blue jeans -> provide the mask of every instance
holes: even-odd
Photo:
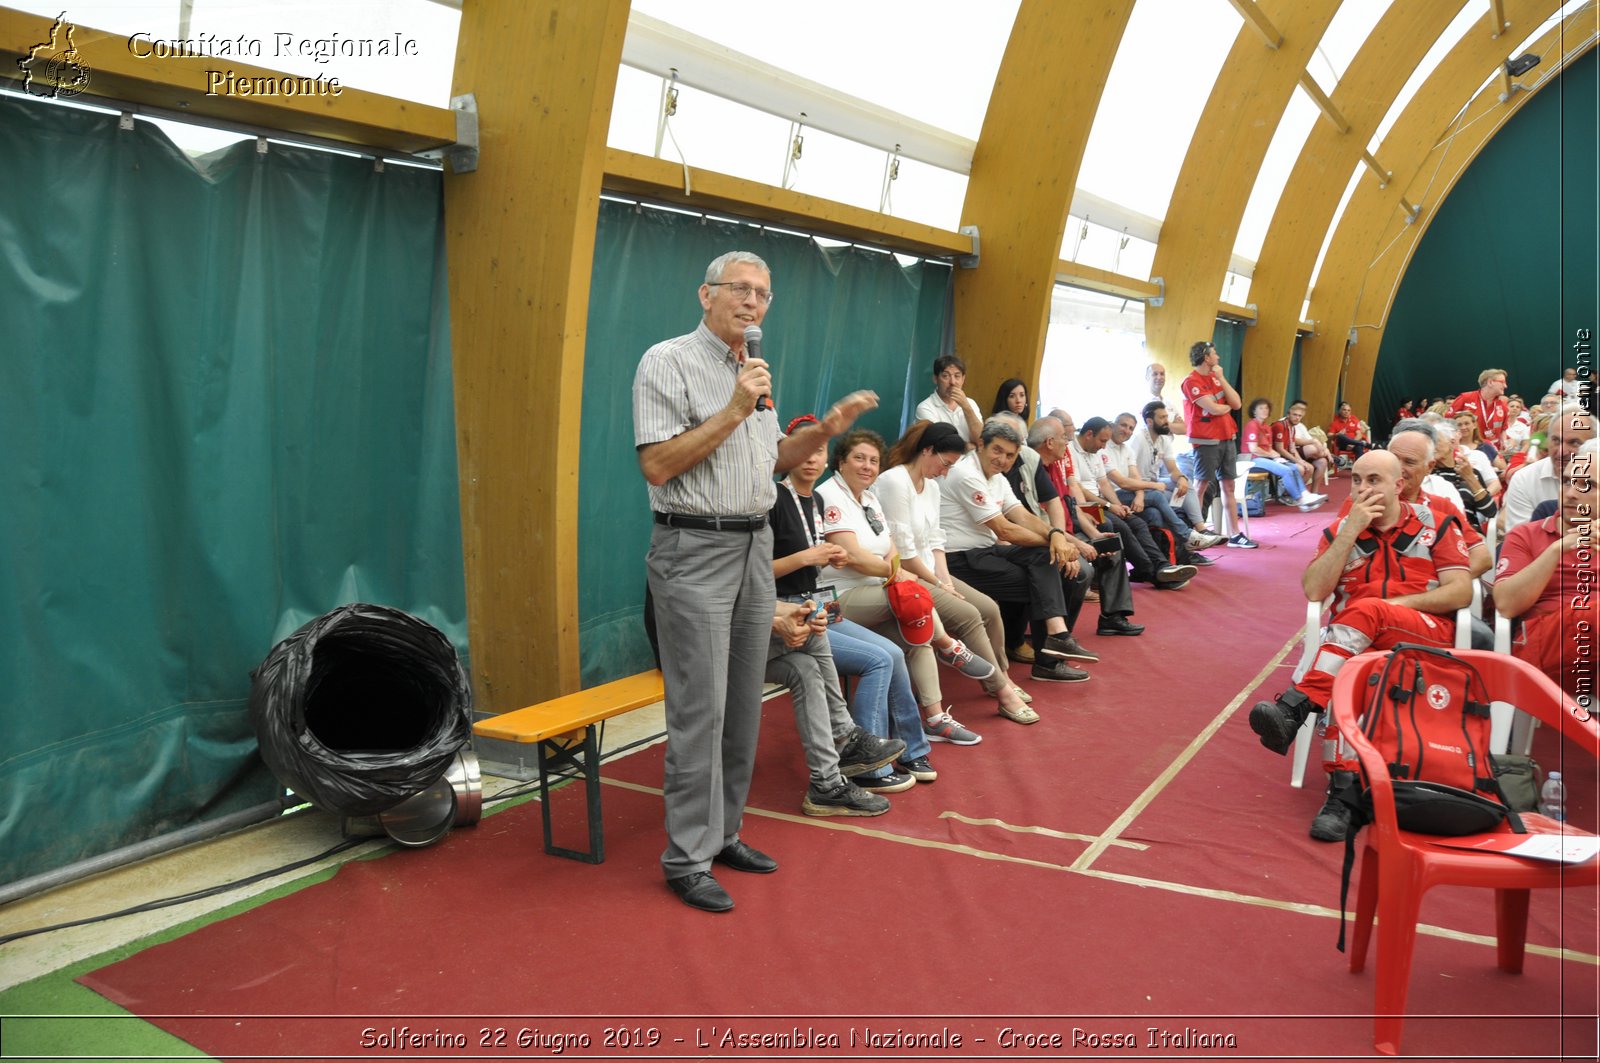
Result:
[[[852,621],[841,620],[829,626],[828,634],[837,671],[841,676],[858,676],[859,680],[850,704],[851,713],[860,726],[880,738],[891,734],[907,743],[903,759],[908,760],[927,755],[931,747],[923,730],[923,717],[913,693],[903,651],[891,641]],[[887,767],[866,773],[867,777],[881,777],[891,773],[892,767]]]
[[[1257,470],[1267,472],[1279,478],[1296,501],[1307,493],[1306,485],[1298,466],[1279,460],[1265,458],[1258,456],[1253,459],[1253,467]]]
[[[1174,534],[1180,546],[1186,543],[1192,531],[1191,525],[1173,510],[1167,497],[1163,492],[1146,488],[1142,493],[1144,497],[1144,508],[1140,511],[1149,525],[1156,527],[1165,527]],[[1120,501],[1131,506],[1136,492],[1120,489],[1117,493]]]

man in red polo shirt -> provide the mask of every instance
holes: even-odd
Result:
[[[1503,436],[1508,423],[1508,409],[1504,395],[1507,385],[1507,373],[1500,369],[1485,369],[1479,376],[1479,390],[1465,392],[1455,398],[1450,407],[1450,413],[1454,415],[1464,411],[1471,411],[1477,417],[1480,437],[1498,450],[1503,449],[1504,443]]]
[[[1242,400],[1225,377],[1216,348],[1208,341],[1198,341],[1191,346],[1189,355],[1193,371],[1180,385],[1188,437],[1194,449],[1197,488],[1204,492],[1208,481],[1215,482],[1223,500],[1223,516],[1217,530],[1226,535],[1230,526],[1237,532],[1226,540],[1229,547],[1254,550],[1258,544],[1237,529],[1234,483],[1237,475],[1237,439],[1239,426],[1232,412],[1241,408]]]
[[[1507,535],[1498,563],[1495,596],[1496,607],[1504,614],[1521,620],[1511,653],[1537,667],[1592,710],[1596,683],[1596,634],[1600,629],[1600,595],[1596,595],[1595,536],[1595,464],[1598,445],[1592,439],[1581,447],[1566,467],[1557,514],[1514,527]]]
[[[1388,649],[1403,641],[1445,647],[1452,645],[1455,626],[1452,614],[1471,600],[1467,552],[1456,520],[1439,518],[1430,506],[1401,502],[1402,466],[1393,454],[1374,450],[1356,461],[1352,471],[1352,503],[1349,512],[1324,531],[1316,554],[1301,580],[1309,602],[1333,596],[1332,614],[1308,673],[1273,701],[1258,701],[1250,713],[1250,725],[1266,748],[1284,755],[1307,716],[1327,709],[1335,676],[1346,660],[1369,649]],[[1312,823],[1311,837],[1327,842],[1343,839],[1350,809],[1333,796],[1356,782],[1353,771],[1336,770],[1331,773],[1328,799]]]

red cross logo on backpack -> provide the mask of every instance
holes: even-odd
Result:
[[[1451,699],[1449,691],[1442,685],[1437,683],[1429,685],[1426,691],[1426,699],[1431,708],[1437,710],[1442,710],[1448,707]]]

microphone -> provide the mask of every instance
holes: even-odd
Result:
[[[744,334],[747,358],[761,358],[761,351],[762,329],[757,325],[752,324],[745,327]],[[769,396],[763,395],[758,398],[754,409],[758,412],[772,409]]]

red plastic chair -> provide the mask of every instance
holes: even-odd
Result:
[[[1361,732],[1358,718],[1367,701],[1368,682],[1381,672],[1387,653],[1369,652],[1349,660],[1335,677],[1331,710],[1344,739],[1355,749],[1373,786],[1374,821],[1365,831],[1350,951],[1350,971],[1359,973],[1364,967],[1375,913],[1378,917],[1378,959],[1376,977],[1375,1045],[1379,1054],[1398,1055],[1421,900],[1428,889],[1441,884],[1477,886],[1496,890],[1497,963],[1504,972],[1522,972],[1531,888],[1592,885],[1600,880],[1600,859],[1577,865],[1559,865],[1490,852],[1473,852],[1441,845],[1437,837],[1403,831],[1396,826],[1393,794],[1384,760]],[[1483,677],[1493,700],[1510,702],[1600,759],[1600,724],[1545,675],[1516,658],[1486,651],[1454,650],[1455,657],[1471,663]],[[1538,815],[1523,816],[1529,831],[1553,832],[1559,825]],[[1566,825],[1565,834],[1588,834]]]

